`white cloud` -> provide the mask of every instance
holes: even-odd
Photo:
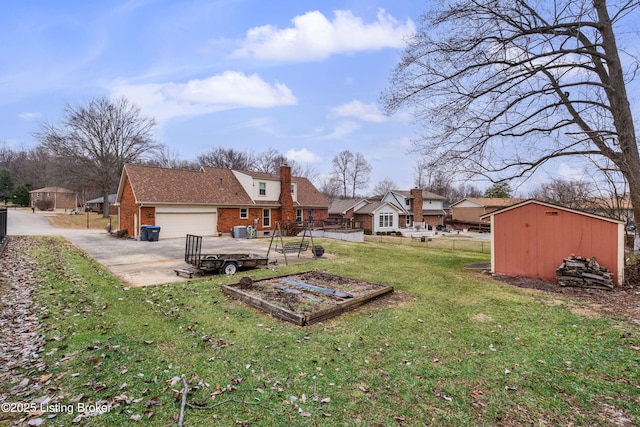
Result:
[[[297,150],[291,149],[285,154],[288,159],[293,160],[300,163],[318,163],[322,162],[322,158],[316,154],[310,151],[305,148],[301,149],[302,150]]]
[[[34,120],[40,117],[41,115],[40,113],[34,112],[23,112],[18,115],[19,118],[25,120]]]
[[[279,83],[269,84],[255,74],[248,76],[240,72],[226,71],[224,73],[199,80],[192,80],[186,83],[178,83],[146,84],[138,85],[121,82],[114,83],[111,88],[112,94],[116,96],[124,96],[140,107],[145,114],[151,115],[160,121],[182,116],[188,116],[199,115],[219,111],[245,107],[250,108],[269,108],[287,105],[295,105],[298,101],[287,86]]]
[[[334,139],[339,140],[344,138],[357,130],[361,128],[361,125],[355,122],[350,121],[346,121],[338,124],[331,133],[318,137],[323,140]]]
[[[353,101],[331,109],[329,116],[331,118],[353,118],[368,122],[380,123],[388,120],[389,118],[382,113],[378,108],[378,106],[374,103],[365,104],[357,100]]]
[[[584,179],[585,173],[584,169],[580,168],[575,168],[563,162],[558,167],[557,176],[564,179],[571,180],[576,180],[578,181]]]
[[[269,25],[252,28],[248,32],[240,47],[232,55],[236,57],[252,57],[260,59],[298,61],[325,59],[333,54],[342,54],[386,48],[401,48],[405,46],[404,40],[406,36],[415,32],[415,25],[409,18],[403,25],[381,8],[377,15],[377,21],[367,24],[363,23],[362,19],[353,15],[351,11],[337,10],[332,22],[319,11],[313,11],[293,18],[293,27],[282,29]]]

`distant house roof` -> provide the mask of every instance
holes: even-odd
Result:
[[[401,212],[401,209],[397,207],[397,206],[390,202],[380,201],[373,201],[359,209],[354,213],[359,214],[373,214],[381,208],[386,205],[393,207],[397,211]]]
[[[481,207],[503,207],[510,206],[525,200],[521,198],[465,198],[450,205],[453,207],[465,201],[471,202]]]
[[[123,191],[124,180],[128,177],[136,202],[140,203],[197,204],[211,204],[235,206],[257,204],[246,191],[232,170],[223,168],[203,167],[198,170],[174,169],[140,165],[126,164],[123,170],[119,191]],[[299,177],[292,177],[290,181],[298,186],[296,205],[308,207],[327,207],[329,203],[323,194],[319,192],[307,178]],[[240,171],[241,173],[254,177],[275,180],[279,180],[279,175]],[[271,201],[260,204],[278,204],[278,202]],[[117,200],[122,196],[118,193]]]
[[[85,203],[89,204],[104,203],[104,197],[100,197],[88,201]],[[116,200],[116,195],[115,193],[113,194],[108,195],[108,198],[109,204],[114,204]]]
[[[48,192],[53,193],[75,193],[75,191],[60,187],[46,187],[44,188],[36,189],[29,192],[30,193],[44,193]]]
[[[341,215],[345,214],[348,210],[353,208],[359,204],[363,202],[367,202],[367,199],[341,199],[332,201],[329,207],[328,214]]]
[[[424,201],[424,199],[431,200],[443,200],[447,199],[445,197],[432,192],[426,190],[422,190],[422,196]],[[401,195],[407,198],[413,198],[413,196],[410,191],[402,190],[392,190],[393,193],[396,193]]]

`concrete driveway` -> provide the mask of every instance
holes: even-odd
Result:
[[[7,235],[56,235],[64,237],[91,256],[127,285],[133,287],[159,284],[189,280],[181,276],[176,276],[174,269],[187,267],[184,258],[185,238],[162,239],[162,230],[158,242],[137,241],[130,239],[120,239],[113,237],[103,230],[83,230],[59,229],[52,226],[46,217],[46,213],[10,209],[8,212]],[[202,244],[202,253],[253,253],[266,256],[271,239],[235,239],[228,237],[204,237]],[[297,254],[288,254],[287,259],[289,264],[314,261],[311,251],[306,251],[298,259]],[[284,256],[271,250],[269,257],[270,262],[277,261],[277,265],[285,265]]]

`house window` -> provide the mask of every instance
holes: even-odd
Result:
[[[291,194],[295,194],[295,188],[294,184],[291,184]]]
[[[302,222],[303,220],[303,210],[301,209],[296,209],[296,222]]]
[[[405,202],[406,206],[410,206],[410,199],[405,199]]]
[[[262,224],[264,228],[266,228],[270,227],[270,209],[263,209],[263,213]]]
[[[260,182],[259,185],[259,195],[262,196],[266,196],[266,183],[264,182]]]
[[[243,219],[247,219],[248,217],[248,209],[246,208],[240,208],[240,218]]]
[[[391,213],[381,213],[379,216],[379,226],[382,227],[393,227],[394,219],[394,215]]]

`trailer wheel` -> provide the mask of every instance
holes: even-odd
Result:
[[[232,275],[236,273],[238,268],[237,263],[233,262],[227,262],[223,267],[223,269],[224,273],[228,275]]]

